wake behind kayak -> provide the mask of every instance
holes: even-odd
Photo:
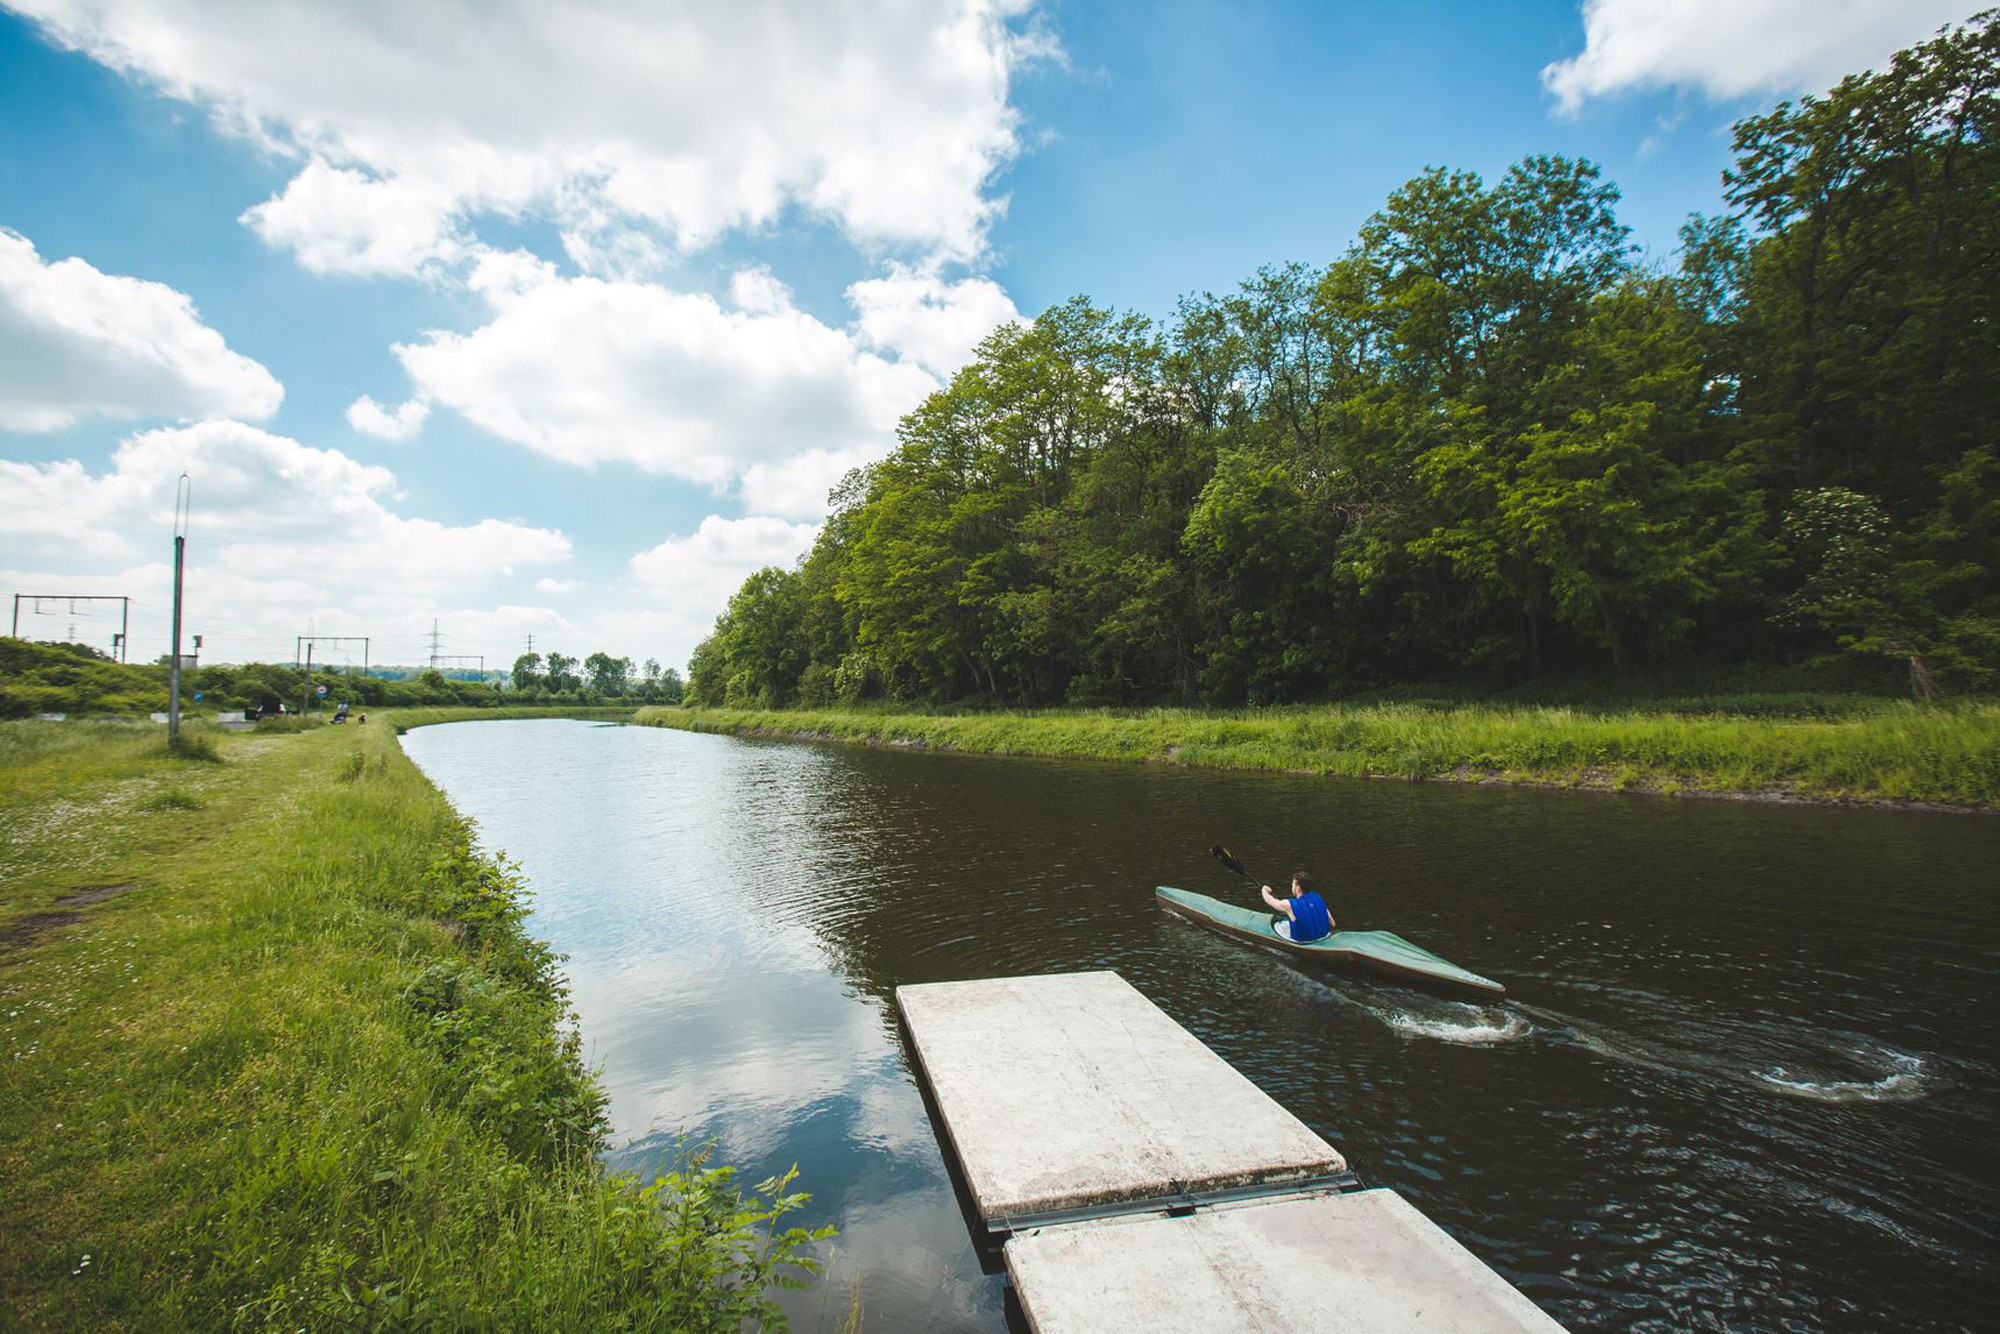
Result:
[[[1505,985],[1462,968],[1389,931],[1339,931],[1315,941],[1300,944],[1279,933],[1270,914],[1221,901],[1190,891],[1159,885],[1155,893],[1161,907],[1232,938],[1278,950],[1344,970],[1367,973],[1393,981],[1458,993],[1494,996],[1505,994]]]

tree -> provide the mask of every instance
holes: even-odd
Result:
[[[549,690],[558,693],[573,692],[581,687],[581,679],[574,673],[578,663],[574,657],[556,652],[550,652],[544,659],[546,685]]]
[[[1314,610],[1325,590],[1309,577],[1318,538],[1297,482],[1286,465],[1241,450],[1225,453],[1190,514],[1181,545],[1193,565],[1203,630],[1203,689],[1214,698],[1267,703],[1324,689],[1324,654]]]
[[[2000,409],[2000,267],[2000,11],[1990,10],[1892,59],[1887,71],[1850,76],[1824,96],[1809,96],[1738,123],[1725,195],[1756,229],[1743,267],[1746,297],[1742,375],[1746,455],[1765,472],[1776,494],[1834,486],[1877,497],[1893,522],[1907,523],[1934,505],[1945,473],[1966,450],[1988,443]]]
[[[2000,493],[2000,463],[1991,449],[1972,450],[1948,476],[1938,509],[1916,530],[1898,532],[1879,499],[1842,488],[1820,488],[1793,495],[1780,538],[1797,582],[1779,603],[1775,617],[1782,625],[1811,625],[1832,633],[1841,648],[1863,657],[1886,657],[1906,665],[1913,696],[1928,700],[1940,694],[1940,677],[1982,687],[2000,678]]]
[[[511,673],[513,685],[518,690],[527,691],[541,686],[545,680],[542,670],[543,659],[541,654],[530,652],[517,657],[513,665]]]
[[[726,614],[731,628],[728,639],[729,675],[725,694],[730,703],[777,707],[790,702],[807,661],[801,628],[803,608],[798,573],[767,567],[752,574],[731,599]]]
[[[600,694],[619,698],[627,693],[632,665],[630,658],[614,658],[601,651],[590,653],[584,660],[583,665],[589,687]]]
[[[1470,172],[1431,168],[1391,193],[1332,263],[1267,265],[1229,294],[1186,297],[1166,331],[1076,298],[989,334],[969,363],[901,420],[894,452],[842,480],[813,549],[797,569],[752,574],[690,660],[687,698],[702,703],[818,704],[871,697],[1110,703],[1201,694],[1218,703],[1279,701],[1410,679],[1518,676],[1846,651],[1907,656],[1915,675],[1969,683],[2000,679],[2000,565],[1993,428],[2000,407],[2000,20],[1989,12],[1837,88],[1740,123],[1725,218],[1690,218],[1671,274],[1637,264],[1612,186],[1592,163],[1554,155],[1526,156],[1491,183]]]

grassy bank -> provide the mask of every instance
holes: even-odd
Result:
[[[951,713],[653,708],[639,710],[635,722],[704,731],[811,737],[863,743],[932,746],[976,753],[1058,756],[1415,780],[1498,781],[1623,790],[1930,804],[2000,810],[2000,704],[1924,706],[1857,696],[1771,695],[1660,701],[1600,707],[1400,702],[1222,712],[1169,709]]]
[[[583,1067],[552,954],[523,933],[521,889],[508,869],[480,857],[461,823],[376,719],[367,725],[241,736],[192,732],[184,755],[166,753],[159,728],[112,724],[0,723],[0,1196],[0,1326],[63,1329],[458,1327],[541,1329],[737,1328],[742,1316],[767,1314],[764,1292],[802,1236],[770,1238],[771,1182],[762,1205],[741,1198],[726,1169],[699,1164],[644,1191],[599,1169],[602,1095]]]
[[[615,722],[631,720],[637,706],[514,706],[494,708],[455,706],[429,706],[396,708],[369,715],[387,723],[398,733],[422,726],[449,722],[512,719],[538,719],[555,718]]]

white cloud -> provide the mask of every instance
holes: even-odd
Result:
[[[990,194],[994,176],[1020,151],[1019,118],[1007,101],[1011,75],[1023,62],[1060,56],[1024,0],[965,0],[939,5],[873,0],[797,4],[779,0],[669,7],[440,0],[416,7],[315,0],[249,5],[213,0],[11,0],[56,40],[212,112],[219,125],[310,161],[284,192],[246,216],[268,241],[293,247],[309,267],[350,272],[413,271],[451,251],[454,224],[482,211],[542,211],[559,221],[581,262],[623,264],[646,247],[626,229],[642,226],[676,249],[697,248],[732,230],[761,228],[795,207],[831,221],[858,243],[960,259],[977,256],[1004,201]]]
[[[777,516],[788,519],[816,519],[827,513],[829,492],[853,469],[879,458],[883,451],[870,445],[840,450],[811,450],[783,461],[755,463],[743,471],[740,481],[740,496],[745,507],[758,514]]]
[[[937,386],[927,372],[858,350],[848,336],[792,306],[781,284],[754,271],[734,283],[735,310],[704,294],[673,292],[656,285],[589,278],[553,279],[494,293],[495,318],[471,333],[433,332],[426,341],[395,348],[420,398],[450,407],[496,435],[575,465],[620,462],[720,488],[758,467],[794,467],[799,455],[853,458],[888,447],[896,421]]]
[[[494,318],[470,332],[433,331],[424,340],[395,347],[416,395],[398,411],[397,423],[418,404],[443,404],[496,435],[573,465],[620,463],[722,489],[735,485],[747,510],[788,519],[814,519],[825,513],[826,493],[848,471],[888,452],[897,422],[965,361],[981,338],[1020,314],[1000,286],[983,276],[947,280],[934,271],[891,265],[886,276],[853,284],[846,292],[858,315],[850,329],[831,328],[794,305],[790,291],[768,269],[755,265],[732,274],[727,302],[650,283],[561,277],[530,256],[487,251],[479,257],[474,282],[487,297]],[[367,398],[349,410],[356,428],[384,435],[389,415]]]
[[[442,183],[396,178],[372,178],[359,171],[334,167],[315,157],[278,195],[246,211],[240,218],[271,246],[291,249],[309,271],[363,276],[414,273],[461,258],[466,246],[455,234],[451,218],[457,201]]]
[[[0,546],[21,562],[34,562],[36,587],[70,587],[82,575],[142,597],[165,587],[167,577],[154,561],[168,546],[176,479],[185,471],[193,480],[188,555],[189,614],[209,628],[211,655],[222,659],[268,656],[314,622],[319,633],[410,634],[441,611],[473,604],[482,592],[511,582],[517,570],[567,561],[572,543],[559,531],[491,518],[459,526],[403,515],[390,508],[396,480],[388,470],[238,423],[215,421],[138,433],[120,443],[104,472],[95,474],[74,460],[35,464],[0,460]],[[534,628],[560,618],[542,609],[526,609],[527,615],[468,610],[454,616],[454,642],[465,642],[483,619]]]
[[[739,270],[732,275],[730,289],[731,305],[748,314],[776,314],[792,306],[792,295],[789,289],[777,279],[768,267],[757,266]]]
[[[767,515],[733,519],[711,514],[689,535],[672,537],[629,560],[635,579],[649,592],[653,606],[640,610],[650,639],[663,645],[660,661],[683,665],[697,643],[709,633],[717,616],[747,576],[765,566],[791,567],[811,546],[819,531],[817,525],[787,522]]]
[[[91,416],[131,419],[149,416],[188,419],[215,416],[266,418],[282,403],[283,387],[261,364],[228,349],[221,335],[203,323],[189,297],[163,284],[104,273],[78,258],[45,263],[26,236],[0,228],[0,430],[54,431]]]
[[[360,433],[391,441],[405,441],[415,436],[429,416],[429,405],[421,399],[411,399],[391,410],[385,408],[368,395],[362,395],[351,404],[345,414],[350,426]]]
[[[663,595],[670,606],[689,602],[718,609],[749,574],[770,564],[788,568],[810,548],[819,530],[816,524],[786,522],[766,515],[732,519],[711,515],[703,519],[694,534],[668,538],[653,549],[633,555],[629,565],[640,581]]]
[[[554,281],[557,275],[554,265],[524,250],[499,251],[483,246],[472,247],[474,262],[466,280],[469,288],[497,304],[522,295],[545,283]]]
[[[1546,66],[1541,78],[1565,115],[1575,113],[1587,99],[1633,88],[1691,86],[1718,100],[1758,93],[1823,90],[1847,74],[1882,66],[1895,51],[1925,39],[1941,25],[1968,17],[1964,0],[1716,0],[1585,0],[1582,11],[1587,47],[1578,56]]]
[[[864,341],[877,349],[895,352],[903,361],[922,366],[942,380],[970,360],[975,346],[1001,325],[1022,318],[1003,288],[987,277],[970,277],[953,282],[944,280],[935,272],[891,263],[887,276],[858,282],[846,289],[848,298],[858,312],[857,324]]]
[[[584,587],[582,581],[566,580],[544,577],[536,581],[534,588],[536,592],[553,595],[563,595],[573,593]]]

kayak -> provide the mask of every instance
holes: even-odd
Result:
[[[1155,893],[1162,908],[1228,936],[1340,968],[1374,974],[1398,982],[1494,996],[1505,994],[1504,985],[1458,966],[1389,931],[1337,931],[1321,939],[1304,943],[1294,942],[1279,929],[1290,925],[1265,910],[1241,907],[1186,890],[1159,885]]]

